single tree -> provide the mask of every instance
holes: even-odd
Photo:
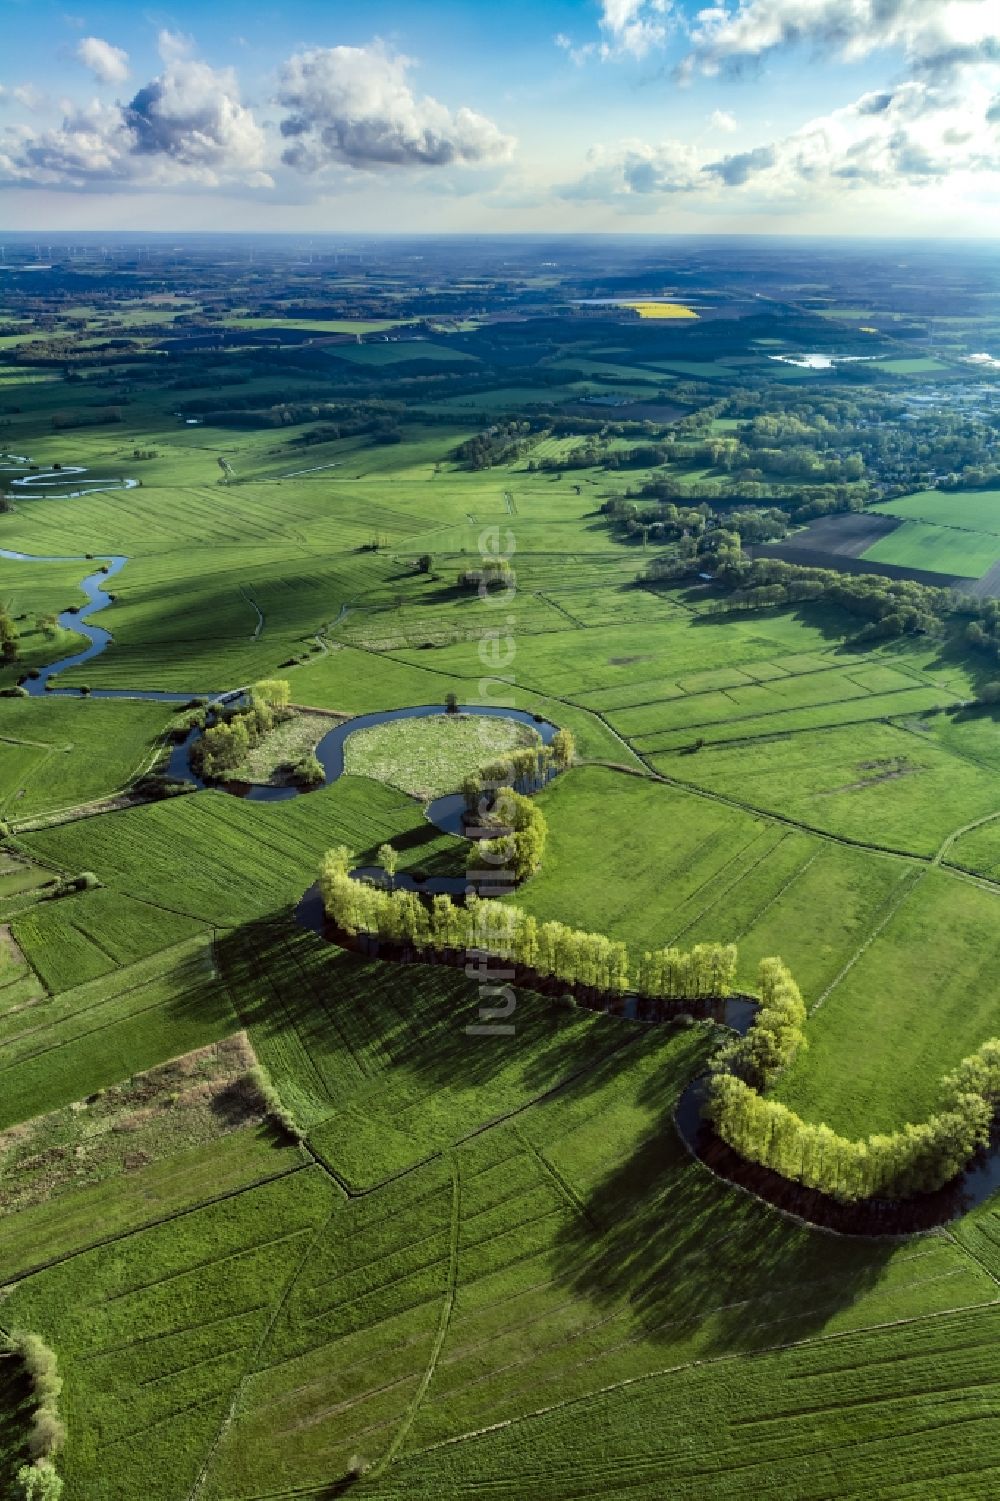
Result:
[[[398,852],[391,843],[385,842],[378,848],[378,862],[385,873],[389,890],[394,889],[394,881],[398,866]]]

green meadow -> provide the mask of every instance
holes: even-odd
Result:
[[[759,407],[803,412],[814,391],[869,398],[869,386],[775,363],[762,351],[785,346],[785,322],[758,306],[684,332],[548,309],[543,325],[482,311],[479,282],[436,288],[432,326],[402,282],[358,275],[331,280],[364,302],[261,300],[245,286],[190,303],[80,293],[32,336],[0,335],[5,450],[135,485],[75,496],[8,486],[26,467],[1,460],[0,547],[51,562],[0,559],[0,597],[18,630],[17,656],[0,673],[0,1327],[35,1332],[53,1349],[61,1379],[63,1501],[437,1501],[441,1498],[640,1501],[731,1496],[977,1498],[996,1488],[1000,1451],[993,1412],[1000,1233],[993,1199],[924,1236],[831,1236],[716,1177],[684,1147],[674,1115],[726,1034],[708,1020],[658,1026],[513,984],[512,1031],[486,1031],[475,966],[396,962],[319,938],[295,914],[332,846],[369,865],[387,842],[412,877],[462,875],[469,846],[428,823],[422,804],[525,738],[504,719],[407,720],[349,740],[345,774],[318,791],[269,802],[214,789],[147,795],[186,707],[140,697],[163,689],[193,699],[283,677],[295,706],[347,715],[422,705],[511,705],[573,731],[577,759],[535,796],[549,829],[542,866],[507,899],[535,916],[624,940],[631,950],[734,943],[739,991],[754,991],[760,959],[780,955],[802,988],[808,1046],[773,1086],[777,1099],[849,1136],[893,1131],[937,1108],[941,1075],[995,1034],[1000,873],[1000,710],[975,700],[996,669],[955,624],[885,640],[830,601],[728,609],[706,579],[641,583],[658,545],[613,527],[603,507],[668,478],[683,498],[729,482],[706,442],[737,442]],[[978,578],[1000,555],[1000,491],[918,491],[877,507],[904,522],[866,557]],[[18,679],[83,648],[82,636],[48,618],[83,602],[80,581],[110,555],[127,557],[99,623],[112,641],[57,686],[125,693],[17,695]],[[24,1455],[33,1399],[19,1362],[0,1356],[0,1494]],[[892,402],[907,378],[955,373],[931,354],[899,359],[884,345]],[[676,402],[681,420],[632,421],[592,396]],[[226,328],[267,334],[257,345],[184,351],[170,341]],[[514,585],[482,595],[466,576],[497,551],[510,558]],[[825,305],[797,336],[885,316]],[[797,505],[798,479],[780,476],[762,504]],[[314,337],[277,349],[283,328]],[[543,296],[555,272],[524,283]]]

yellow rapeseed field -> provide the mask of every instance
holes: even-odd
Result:
[[[684,305],[677,303],[641,301],[629,302],[625,305],[635,310],[642,319],[693,319],[698,317],[696,312]]]

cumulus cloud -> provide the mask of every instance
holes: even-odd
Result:
[[[786,137],[717,158],[710,158],[675,140],[653,145],[630,141],[613,148],[597,148],[589,154],[587,168],[577,182],[560,190],[562,196],[600,199],[625,205],[635,198],[686,192],[707,200],[746,192],[757,201],[790,202],[812,193],[832,195],[856,188],[889,192],[927,187],[946,179],[1000,179],[1000,137],[996,99],[987,76],[966,75],[960,95],[924,79],[910,80],[891,91],[865,94],[847,106],[810,121]]]
[[[287,111],[280,130],[288,143],[282,157],[286,164],[309,173],[336,163],[363,169],[481,164],[509,159],[515,142],[490,119],[465,106],[453,111],[430,96],[417,96],[410,83],[411,58],[391,52],[378,41],[366,47],[341,46],[298,52],[286,62],[281,75],[279,102]]]
[[[762,57],[781,48],[803,44],[837,54],[843,61],[859,61],[879,49],[897,48],[915,70],[942,74],[969,63],[1000,59],[1000,9],[994,0],[739,0],[735,6],[719,4],[699,13],[691,34],[692,50],[684,69],[715,73],[723,67]]]
[[[587,169],[580,178],[557,188],[558,197],[573,200],[615,201],[696,191],[700,183],[701,165],[693,148],[681,142],[670,140],[655,144],[632,140],[615,147],[593,147],[589,153]]]
[[[191,55],[185,40],[171,33],[162,33],[159,46],[165,65],[163,73],[137,92],[124,111],[125,122],[133,134],[135,155],[167,158],[176,163],[211,175],[221,170],[257,185],[268,185],[263,169],[266,137],[249,109],[240,102],[238,82],[232,69],[217,70]]]
[[[116,84],[124,82],[129,73],[129,59],[126,51],[98,37],[88,36],[81,40],[76,49],[76,56],[93,74],[98,81],[107,84]]]
[[[602,0],[600,23],[603,39],[600,51],[605,59],[624,56],[641,58],[654,48],[664,44],[668,31],[666,18],[672,7],[672,0]]]
[[[717,109],[709,116],[708,123],[712,129],[728,133],[734,132],[737,128],[737,120],[731,113]]]
[[[60,126],[42,132],[25,126],[16,127],[0,136],[0,177],[8,181],[42,185],[81,187],[96,179],[115,179],[123,176],[128,157],[129,141],[120,110],[96,101],[65,115]]]
[[[249,109],[241,104],[235,76],[230,69],[217,70],[190,54],[189,43],[173,34],[161,33],[160,44],[163,71],[123,106],[94,103],[68,109],[59,126],[41,131],[22,124],[0,135],[0,174],[9,182],[82,188],[92,185],[145,187],[193,184],[212,187],[229,180],[257,187],[269,186],[272,180],[264,170],[265,136]]]

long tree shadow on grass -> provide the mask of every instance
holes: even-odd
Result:
[[[20,1356],[0,1354],[0,1496],[11,1497],[17,1494],[15,1479],[18,1468],[28,1462],[28,1435],[35,1407],[31,1383]]]
[[[620,1053],[647,1032],[641,1024],[599,1015],[530,993],[517,991],[512,1033],[467,1031],[482,1024],[480,1008],[485,1003],[477,980],[450,966],[369,959],[331,944],[300,927],[288,909],[223,935],[215,945],[220,966],[242,1022],[261,1038],[279,1042],[294,1035],[317,1065],[302,1072],[312,1091],[330,1089],[329,1108],[344,1105],[343,1081],[327,1086],[323,1081],[323,1059],[365,1050],[365,1072],[385,1078],[386,1097],[392,1091],[397,1070],[408,1088],[436,1097],[449,1089],[482,1091],[473,1113],[466,1106],[455,1124],[456,1137],[585,1071],[596,1083],[621,1068]],[[502,1088],[489,1091],[502,1078]]]
[[[575,1293],[604,1306],[630,1306],[651,1338],[702,1356],[783,1344],[817,1334],[876,1285],[897,1248],[890,1242],[836,1237],[806,1228],[718,1180],[690,1156],[676,1134],[672,1113],[684,1081],[668,1070],[645,1085],[638,1099],[655,1110],[655,1127],[627,1158],[601,1179],[583,1201],[584,1213],[566,1224],[555,1245],[556,1276]]]

